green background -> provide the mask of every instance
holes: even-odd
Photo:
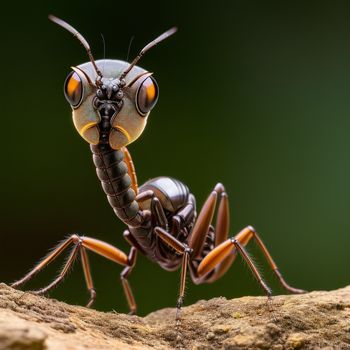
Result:
[[[125,59],[130,37],[136,35],[131,51],[132,58],[144,44],[171,26],[178,25],[179,33],[145,55],[140,65],[154,72],[160,87],[160,100],[150,116],[147,128],[141,138],[130,146],[140,182],[159,175],[169,175],[180,179],[188,185],[200,206],[217,181],[225,184],[230,199],[232,236],[249,223],[257,228],[285,277],[294,286],[310,290],[339,288],[350,282],[350,222],[349,218],[350,200],[350,137],[350,3],[346,1],[313,2],[229,1],[148,2],[107,0],[103,2],[72,1],[8,3],[1,11],[1,164],[0,182],[1,200],[0,281],[10,282],[20,277],[53,246],[67,235],[75,232],[103,239],[128,252],[129,247],[122,237],[124,227],[113,214],[96,178],[88,145],[79,136],[73,127],[70,108],[63,97],[62,86],[71,66],[87,61],[83,48],[71,35],[47,20],[49,12],[62,17],[78,29],[89,41],[96,58],[103,58],[102,32],[106,41],[106,57]],[[159,308],[175,305],[179,286],[179,272],[168,273],[139,255],[138,263],[130,279],[142,315]],[[194,286],[189,280],[185,303],[190,304],[199,299],[223,295],[229,298],[262,293],[247,267],[238,259],[229,272],[219,281],[211,285]],[[119,280],[120,266],[90,254],[98,297],[95,308],[102,310],[128,311]],[[65,282],[49,295],[71,303],[85,304],[87,298],[80,263]],[[250,250],[276,294],[283,292],[253,244]],[[63,259],[48,268],[29,285],[29,289],[47,284],[62,263]]]

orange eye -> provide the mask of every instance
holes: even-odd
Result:
[[[82,99],[83,93],[83,86],[82,81],[78,74],[77,73],[73,71],[67,77],[64,86],[64,93],[67,100],[73,107],[77,107],[80,103]]]
[[[159,91],[158,85],[157,84],[155,80],[151,77],[147,77],[141,84],[137,92],[136,97],[136,102],[137,108],[140,114],[144,116],[145,115],[154,107],[158,99]]]

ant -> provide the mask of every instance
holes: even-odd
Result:
[[[64,84],[65,96],[72,108],[74,125],[81,137],[89,143],[97,174],[110,205],[117,217],[127,225],[124,237],[131,246],[129,254],[101,240],[74,234],[60,244],[23,278],[13,283],[13,287],[21,286],[66,250],[70,246],[74,246],[58,277],[48,286],[33,292],[37,294],[44,294],[59,284],[80,253],[87,288],[90,294],[88,308],[92,305],[96,296],[87,253],[89,251],[96,253],[125,267],[120,275],[122,284],[131,313],[135,313],[137,308],[128,279],[136,263],[137,251],[170,272],[181,267],[181,278],[177,309],[177,320],[184,298],[186,277],[188,269],[194,284],[211,283],[222,277],[232,264],[239,253],[245,261],[253,274],[270,299],[272,292],[263,279],[254,263],[247,253],[245,247],[253,238],[284,288],[293,293],[303,293],[303,290],[294,288],[287,284],[259,235],[254,228],[248,226],[233,237],[229,237],[229,206],[228,197],[223,185],[219,183],[215,186],[197,216],[195,198],[186,185],[178,180],[168,177],[157,177],[138,187],[134,165],[126,146],[137,139],[143,132],[150,112],[157,102],[159,91],[158,85],[150,72],[136,66],[141,57],[150,49],[176,32],[176,28],[170,29],[145,46],[131,63],[118,60],[94,60],[89,44],[80,33],[67,23],[57,17],[49,16],[50,20],[64,28],[74,35],[86,49],[90,62],[73,67]],[[216,225],[212,226],[213,217],[217,206]]]

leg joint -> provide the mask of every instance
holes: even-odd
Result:
[[[131,247],[130,253],[129,254],[127,263],[127,267],[131,267],[130,268],[134,267],[136,263],[137,249],[135,247]]]
[[[238,245],[239,244],[236,238],[235,237],[231,237],[230,240],[234,245]]]
[[[76,234],[72,234],[71,236],[72,242],[76,245],[81,245],[83,241],[82,237],[80,237],[80,236]]]
[[[214,191],[220,194],[224,193],[225,192],[225,188],[222,183],[219,183],[215,186]]]
[[[191,256],[193,252],[193,249],[186,245],[183,246],[185,246],[184,251],[183,253],[185,254],[189,254],[187,255]]]
[[[247,229],[248,229],[254,233],[257,233],[256,229],[252,226],[248,226]]]

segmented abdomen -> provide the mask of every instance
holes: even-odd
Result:
[[[124,155],[122,151],[118,150],[114,150],[107,144],[100,144],[98,145],[91,145],[90,147],[93,154],[93,161],[96,167],[97,176],[101,182],[102,187],[107,196],[109,202],[115,213],[122,221],[131,226],[138,226],[142,223],[142,218],[139,212],[139,208],[138,204],[135,200],[135,193],[131,186],[131,179],[127,172],[128,171],[126,163],[124,161]]]

